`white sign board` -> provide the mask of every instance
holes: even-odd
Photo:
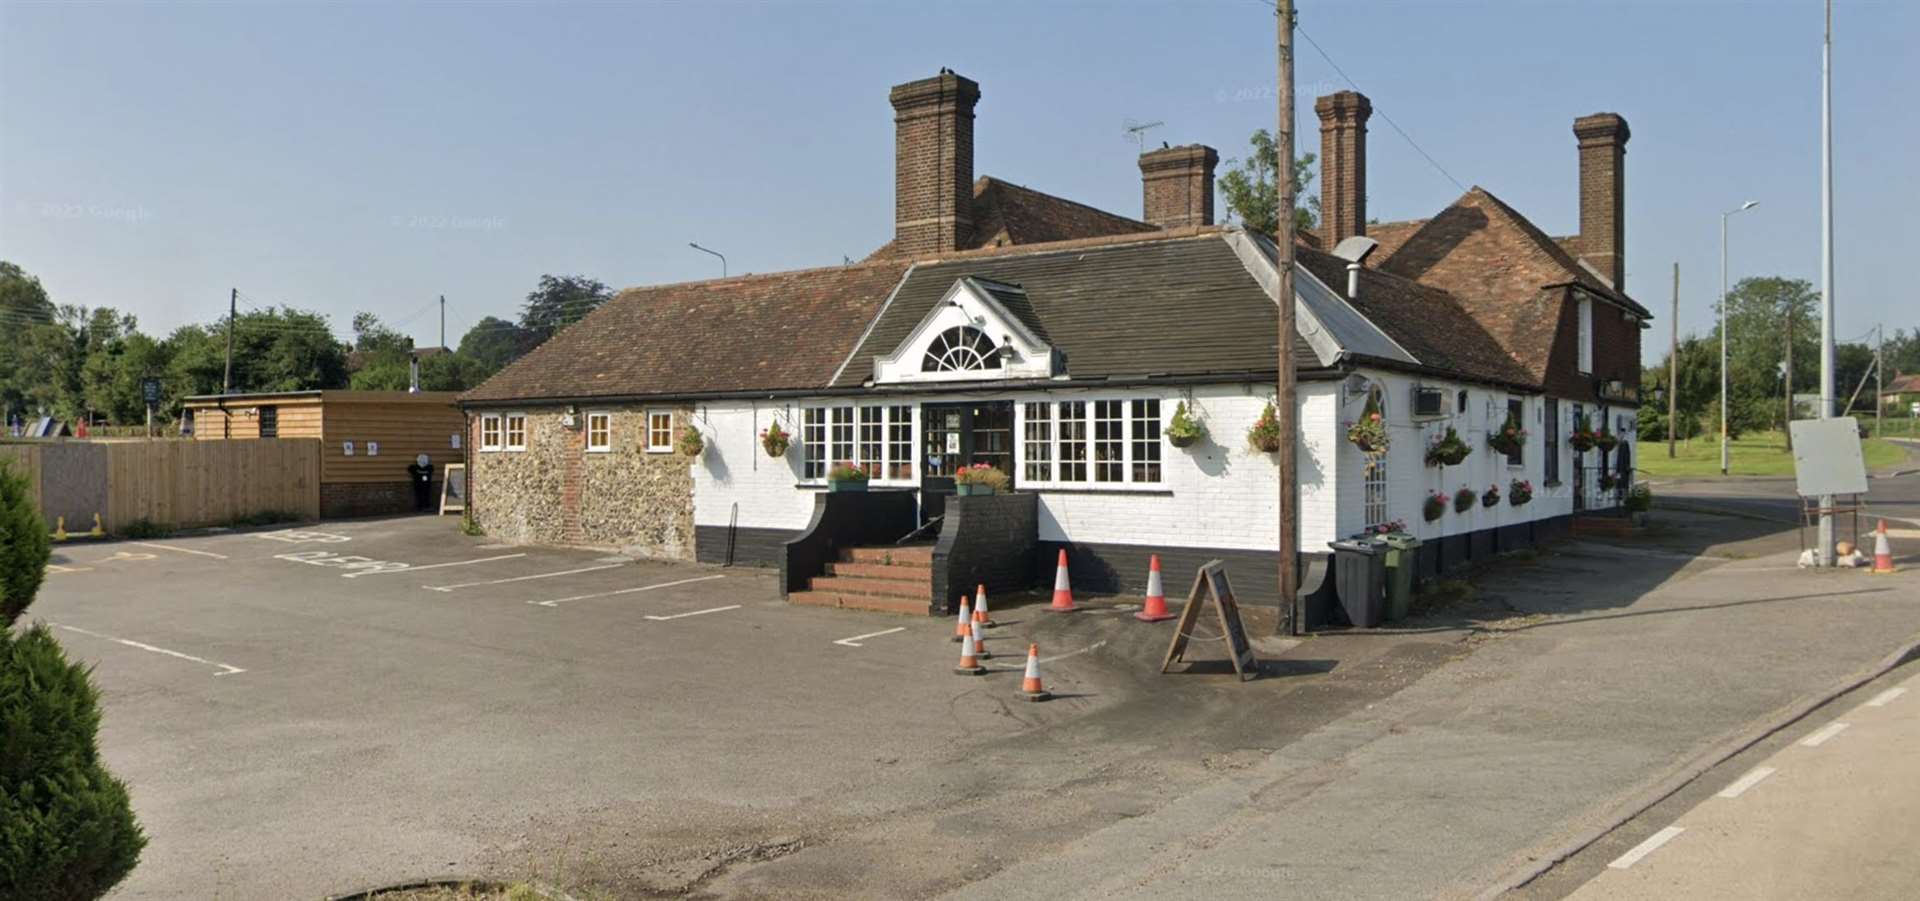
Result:
[[[1857,423],[1849,417],[1821,420],[1796,420],[1790,423],[1795,466],[1797,493],[1803,497],[1814,497],[1865,494],[1869,491]]]
[[[355,446],[353,441],[349,440],[343,442],[343,452],[344,456],[351,457],[355,455]]]

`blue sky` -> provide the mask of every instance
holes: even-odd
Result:
[[[258,304],[287,303],[327,313],[343,336],[354,310],[375,310],[425,343],[437,342],[431,300],[448,296],[450,339],[485,314],[511,316],[542,273],[585,273],[617,287],[715,276],[718,262],[685,246],[694,240],[727,253],[734,273],[824,265],[862,256],[891,237],[891,85],[950,67],[981,82],[975,170],[1130,215],[1139,215],[1139,176],[1123,122],[1163,120],[1152,141],[1209,143],[1234,158],[1253,129],[1273,124],[1273,23],[1259,0],[1194,3],[334,4],[0,4],[0,255],[39,275],[59,302],[122,307],[152,332],[221,315],[231,286]],[[1304,2],[1300,26],[1376,104],[1370,140],[1370,214],[1388,220],[1432,215],[1461,192],[1386,124],[1389,116],[1462,184],[1485,186],[1556,235],[1576,229],[1574,117],[1606,109],[1628,117],[1628,289],[1661,316],[1649,338],[1649,360],[1664,352],[1671,263],[1682,264],[1682,332],[1704,329],[1718,281],[1719,213],[1753,197],[1762,206],[1735,218],[1732,271],[1818,278],[1820,2]],[[1920,141],[1917,4],[1842,2],[1835,16],[1839,334],[1844,340],[1875,325],[1920,325],[1905,262],[1920,242],[1914,148]],[[1310,98],[1348,85],[1304,39],[1298,53],[1302,150],[1318,149]]]

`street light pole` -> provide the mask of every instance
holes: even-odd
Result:
[[[1730,453],[1728,438],[1729,416],[1728,412],[1729,392],[1728,365],[1728,309],[1730,297],[1730,289],[1728,283],[1728,221],[1731,215],[1756,207],[1758,202],[1750,200],[1735,210],[1722,212],[1722,293],[1720,302],[1720,470],[1723,477],[1729,473]]]
[[[1827,0],[1822,61],[1822,298],[1821,375],[1819,420],[1834,417],[1835,383],[1833,230],[1831,60],[1832,48],[1832,0]],[[1834,529],[1832,510],[1834,499],[1830,494],[1819,497],[1821,511],[1818,522],[1817,564],[1824,567],[1833,565]]]
[[[723,273],[723,278],[727,278],[727,261],[725,255],[713,250],[704,247],[695,242],[689,242],[689,247],[708,254],[718,257],[721,262]]]

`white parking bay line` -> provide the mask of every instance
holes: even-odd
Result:
[[[511,583],[577,574],[615,568],[624,564],[618,563],[607,564],[561,571],[492,580],[478,581],[441,586],[422,586],[430,590],[449,592],[457,589],[470,587]]]
[[[1776,772],[1777,768],[1762,766],[1753,769],[1718,793],[1717,797],[1725,799],[1737,798],[1746,791]]]
[[[654,621],[665,621],[738,609],[742,606],[737,604],[665,616],[648,615],[643,618]]]
[[[1627,869],[1685,831],[1684,827],[1669,826],[1662,829],[1610,863],[1608,868],[1617,869]]]
[[[355,578],[363,576],[407,572],[413,572],[432,569],[477,564],[524,557],[525,553],[518,553],[461,561],[456,561],[417,566],[408,566],[396,569],[385,569],[346,573],[342,578]]]
[[[1867,702],[1865,706],[1872,707],[1883,707],[1900,696],[1906,693],[1907,689],[1903,687],[1894,687],[1883,691]]]
[[[562,603],[641,592],[724,578],[723,574],[712,575],[685,579],[656,584],[539,601],[528,601],[527,604],[546,607],[555,607]]]
[[[142,542],[130,542],[138,546],[209,557],[217,559],[230,559],[227,555],[176,546]]]
[[[212,674],[216,676],[244,673],[244,669],[171,650],[135,641],[115,637],[60,623],[51,623],[56,627],[81,634],[118,643],[127,646],[219,668],[222,671]]]
[[[834,644],[850,647],[861,647],[863,640],[905,631],[907,627],[896,627],[890,629],[854,636],[833,641]]]
[[[1818,747],[1841,732],[1848,728],[1850,724],[1843,722],[1833,722],[1803,739],[1800,744],[1806,747]]]

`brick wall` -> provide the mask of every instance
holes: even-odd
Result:
[[[1317,98],[1315,109],[1321,124],[1321,160],[1322,246],[1330,250],[1346,237],[1365,234],[1366,214],[1366,124],[1372,112],[1370,101],[1363,95],[1350,90]]]
[[[322,483],[320,487],[320,514],[326,519],[399,514],[415,512],[415,508],[411,485],[407,480],[393,482],[355,483]],[[440,471],[437,465],[432,489],[435,511],[441,488]]]
[[[1143,196],[1143,220],[1167,228],[1212,225],[1214,213],[1214,171],[1219,159],[1217,151],[1210,147],[1196,144],[1150,151],[1140,157],[1138,164],[1142,174]]]
[[[1037,558],[1037,496],[1030,494],[1003,495],[949,498],[946,502],[946,516],[934,554],[932,596],[935,610],[956,613],[959,596],[983,584],[991,595],[1024,589],[1033,583]]]
[[[1573,126],[1579,150],[1580,255],[1593,265],[1621,291],[1625,289],[1624,234],[1624,153],[1631,132],[1624,118],[1612,113],[1601,113],[1576,119]]]
[[[896,251],[906,255],[946,252],[962,248],[972,236],[973,129],[974,109],[980,95],[978,83],[944,70],[939,76],[894,86],[890,94],[896,122]]]

